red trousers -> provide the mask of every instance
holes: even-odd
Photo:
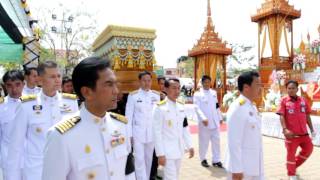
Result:
[[[296,175],[296,168],[297,168],[307,160],[307,159],[311,154],[313,150],[313,146],[311,138],[307,135],[305,136],[303,136],[295,138],[286,139],[285,141],[287,152],[287,170],[288,176],[292,176]],[[301,150],[297,156],[296,154],[298,146],[299,148],[300,146]]]

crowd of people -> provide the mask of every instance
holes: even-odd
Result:
[[[59,69],[56,63],[52,61],[45,61],[36,68],[26,68],[23,72],[19,70],[11,70],[6,72],[2,79],[6,96],[0,98],[0,170],[5,180],[150,180],[162,179],[167,180],[175,180],[179,179],[181,160],[186,152],[191,159],[195,153],[191,137],[185,104],[178,99],[181,89],[179,79],[158,77],[159,91],[152,90],[152,73],[143,70],[138,76],[139,88],[125,96],[117,87],[117,77],[111,68],[109,60],[93,57],[89,57],[81,61],[74,69],[71,77],[62,77]],[[210,76],[204,75],[201,79],[201,88],[193,94],[193,101],[198,120],[199,134],[199,152],[200,160],[199,164],[205,168],[212,166],[218,168],[226,168],[228,180],[264,180],[262,136],[261,131],[261,117],[253,101],[260,97],[261,81],[258,73],[253,71],[242,73],[238,78],[238,89],[241,95],[231,105],[226,115],[228,129],[227,134],[227,147],[225,165],[222,164],[220,152],[220,125],[223,121],[223,117],[215,90],[211,88],[212,83]],[[313,145],[307,130],[307,124],[313,136],[314,132],[309,114],[311,109],[308,104],[303,98],[296,95],[298,88],[298,83],[294,81],[287,82],[288,96],[284,97],[278,110],[286,139],[288,176],[292,179],[296,179],[296,170],[311,154]],[[207,160],[206,153],[211,142],[211,164]],[[163,167],[163,176],[160,177],[157,170],[159,165]],[[296,157],[296,151],[299,146],[303,149]]]

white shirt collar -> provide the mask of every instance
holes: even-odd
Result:
[[[43,90],[41,90],[40,94],[41,98],[45,101],[57,101],[58,100],[58,96],[59,92],[56,92],[56,94],[54,96],[50,97],[44,94]]]
[[[102,126],[104,125],[106,120],[107,113],[107,111],[103,117],[100,117],[96,116],[90,112],[88,110],[85,106],[85,104],[84,104],[81,109],[80,111],[81,117],[88,117],[88,120],[94,123],[95,124],[100,125],[98,126]]]
[[[7,98],[9,103],[12,103],[21,102],[20,98],[13,98],[8,95]]]

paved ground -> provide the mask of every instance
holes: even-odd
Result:
[[[287,180],[285,165],[285,159],[286,155],[283,140],[267,137],[263,137],[264,152],[265,172],[267,180]],[[194,145],[196,150],[196,154],[194,158],[190,159],[184,159],[182,163],[182,167],[180,173],[180,180],[210,180],[208,179],[216,180],[220,180],[225,179],[226,175],[225,171],[220,169],[211,167],[209,168],[204,168],[200,165],[198,153],[198,136],[195,130],[192,136]],[[300,180],[320,180],[320,148],[315,146],[313,153],[306,163],[299,168]],[[224,157],[225,149],[226,137],[226,133],[222,131],[221,136],[221,146],[222,158]],[[209,152],[208,156],[208,160],[210,160],[211,155]],[[0,180],[2,180],[1,175]]]
[[[269,180],[284,180],[288,179],[286,175],[285,161],[286,153],[283,140],[269,137],[263,137],[264,153],[264,160],[266,179]],[[192,135],[194,146],[196,149],[196,156],[192,159],[183,159],[182,166],[180,174],[180,180],[204,180],[211,179],[215,180],[226,179],[226,172],[220,169],[211,167],[207,169],[202,167],[199,162],[198,143],[198,137],[196,133]],[[299,168],[300,180],[320,180],[320,148],[315,146],[313,153],[309,159]],[[226,137],[226,133],[222,131],[221,136],[222,159],[224,157],[225,151]],[[208,157],[211,157],[211,154],[208,154]],[[208,158],[209,161],[211,158]]]

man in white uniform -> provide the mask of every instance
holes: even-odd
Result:
[[[23,180],[40,180],[41,178],[43,161],[43,152],[46,140],[48,129],[56,123],[60,121],[62,117],[75,113],[78,109],[78,107],[75,95],[58,93],[58,91],[61,87],[61,75],[56,63],[51,61],[47,61],[41,64],[40,63],[38,70],[40,79],[43,85],[42,91],[35,95],[22,96],[21,99],[22,103],[17,109],[16,116],[13,121],[12,131],[10,136],[9,151],[7,161],[7,171],[6,169],[7,180],[19,180],[18,173],[20,169],[20,162],[23,157]]]
[[[15,112],[17,107],[21,102],[19,98],[21,96],[24,85],[24,77],[22,72],[18,70],[13,70],[6,72],[3,77],[3,79],[4,85],[8,93],[8,94],[5,98],[1,97],[0,98],[0,169],[6,167],[5,161],[7,163],[8,147],[10,136],[10,131],[12,124],[12,122],[15,116]],[[21,175],[21,172],[18,173]],[[0,174],[0,178],[1,180],[1,176]],[[5,177],[4,175],[4,179],[6,179]]]
[[[38,75],[37,68],[33,67],[26,67],[24,76],[25,78],[26,83],[23,90],[22,95],[26,95],[37,94],[41,91],[41,88],[37,87],[38,83]]]
[[[240,96],[231,105],[227,113],[227,126],[228,124],[227,139],[226,164],[226,169],[228,173],[228,180],[263,180],[264,178],[263,157],[261,127],[261,119],[258,111],[253,102],[256,99],[260,97],[261,85],[261,81],[258,73],[253,71],[242,73],[238,78],[238,89],[240,92]]]
[[[109,60],[102,59],[94,57],[90,57],[81,61],[75,68],[72,77],[75,92],[84,103],[78,115],[60,122],[54,128],[50,130],[47,144],[45,149],[43,175],[41,180],[125,180],[125,169],[127,157],[130,149],[130,142],[127,134],[127,130],[126,126],[127,120],[124,116],[113,113],[108,113],[107,110],[115,109],[117,105],[117,95],[118,91],[117,87],[116,78],[113,72],[110,68]]]
[[[132,135],[133,139],[133,145],[135,160],[135,168],[136,176],[137,180],[149,180],[150,176],[151,167],[154,148],[154,143],[152,137],[152,112],[153,108],[160,100],[160,96],[158,92],[151,90],[152,78],[151,73],[144,71],[139,74],[140,89],[132,92],[129,94],[128,99],[126,106],[125,114],[128,119],[129,125],[129,135]]]
[[[201,80],[202,86],[199,91],[195,92],[193,101],[204,114],[206,118],[205,119],[198,115],[199,123],[198,122],[199,132],[199,152],[201,163],[201,165],[205,167],[210,167],[206,159],[206,155],[208,148],[209,142],[211,142],[212,161],[212,165],[221,168],[223,168],[220,157],[220,123],[222,123],[222,115],[220,111],[219,104],[217,99],[217,95],[216,91],[210,88],[211,80],[210,76],[204,75]]]
[[[186,150],[189,152],[189,158],[192,158],[194,155],[194,150],[192,147],[191,135],[190,134],[186,117],[185,107],[183,103],[176,101],[180,93],[180,84],[179,79],[173,78],[165,81],[165,85],[167,94],[167,98],[164,100],[158,103],[153,112],[153,134],[155,145],[156,154],[158,158],[158,164],[164,167],[164,180],[177,180],[179,177],[179,171],[181,163],[181,160]]]

